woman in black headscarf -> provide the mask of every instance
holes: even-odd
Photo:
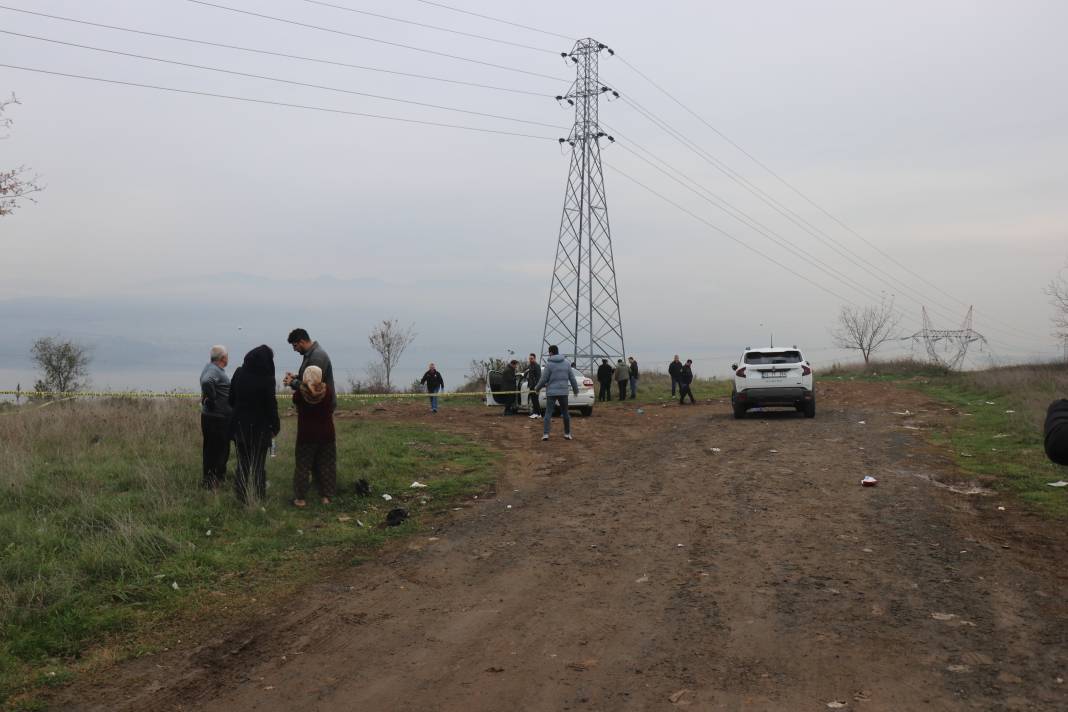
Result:
[[[265,498],[266,490],[265,462],[272,440],[280,430],[276,393],[275,370],[272,350],[265,344],[253,349],[245,355],[242,366],[237,369],[232,378],[229,400],[233,412],[231,426],[238,456],[235,481],[235,489],[238,499],[243,503],[248,503],[251,486],[255,497],[261,501]]]

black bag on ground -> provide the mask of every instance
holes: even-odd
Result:
[[[1044,446],[1046,454],[1051,461],[1060,465],[1068,465],[1068,400],[1061,399],[1051,403],[1048,409],[1044,427]]]

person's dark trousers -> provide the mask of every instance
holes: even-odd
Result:
[[[237,464],[235,470],[235,493],[240,502],[248,504],[251,495],[261,502],[266,498],[266,460],[271,442],[271,433],[267,430],[239,430],[235,434],[235,442],[237,453]]]
[[[508,395],[507,398],[503,415],[513,415],[517,413],[516,399],[516,395]]]
[[[604,402],[611,401],[611,381],[605,381],[600,383],[600,387],[599,391],[598,400]]]
[[[201,419],[201,426],[203,438],[203,451],[202,456],[203,470],[201,487],[215,489],[225,481],[227,464],[230,454],[229,422],[228,418],[219,416],[202,414]]]
[[[530,392],[528,398],[532,414],[542,415],[542,410],[540,404],[539,394],[536,392]]]
[[[627,381],[618,381],[619,400],[621,401],[626,399]]]
[[[677,379],[672,378],[671,383],[672,390],[671,394],[673,398],[676,394],[676,388],[681,385]]]
[[[559,396],[547,395],[546,409],[543,421],[543,434],[548,435],[550,431],[551,420],[554,412],[558,407],[563,420],[564,434],[567,435],[571,433],[571,423],[568,405],[568,395]]]
[[[689,385],[684,383],[680,383],[680,389],[679,393],[680,397],[680,404],[683,404],[687,396],[689,397],[691,403],[696,403],[691,389]]]
[[[637,388],[639,378],[631,377],[629,381],[630,389],[630,398],[632,399],[636,398]]]

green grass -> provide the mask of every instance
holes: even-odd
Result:
[[[887,382],[916,390],[960,412],[946,429],[933,435],[931,439],[950,448],[960,469],[999,491],[1013,495],[1041,514],[1058,519],[1068,518],[1068,491],[1049,487],[1047,483],[1068,478],[1068,471],[1049,462],[1044,453],[1042,429],[1046,408],[1051,401],[1068,395],[1068,372],[1063,363],[1029,364],[965,372],[952,372],[940,367],[913,361],[873,362],[869,367],[845,367],[826,376],[838,380],[861,380]]]
[[[0,417],[0,702],[17,692],[65,681],[90,649],[106,645],[128,655],[178,615],[250,593],[250,586],[265,590],[308,577],[327,560],[357,562],[386,538],[415,531],[419,514],[445,506],[457,497],[484,490],[490,483],[496,455],[460,438],[422,427],[347,418],[338,420],[339,496],[331,506],[319,505],[313,491],[307,510],[290,508],[295,419],[285,417],[276,459],[269,460],[267,500],[249,508],[238,504],[229,489],[216,494],[200,491],[200,437],[197,411],[187,403],[118,401],[67,404]],[[401,527],[378,529],[388,509],[400,505],[410,509],[414,518]],[[357,499],[352,486],[358,476],[371,482],[373,497]],[[413,479],[429,485],[426,489],[409,489]],[[396,497],[389,503],[379,496],[385,491]]]
[[[595,404],[595,408],[620,406],[666,402],[673,400],[671,393],[671,379],[666,373],[652,372],[642,372],[638,384],[637,399],[622,402],[616,401],[609,404],[599,403]],[[716,398],[730,397],[731,384],[729,380],[697,378],[691,385],[694,396],[698,401]],[[612,393],[614,398],[618,398],[618,389],[617,384],[613,383]],[[595,394],[599,386],[595,384]],[[674,401],[678,398],[676,394]]]

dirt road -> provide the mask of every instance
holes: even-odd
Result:
[[[488,412],[465,418],[443,411],[436,426],[489,438],[509,454],[494,498],[480,498],[365,566],[340,572],[241,629],[224,630],[212,641],[121,666],[92,686],[82,685],[59,703],[66,709],[299,710],[671,710],[1068,710],[1068,610],[1063,536],[1001,497],[959,494],[929,481],[953,482],[952,467],[914,431],[949,415],[919,396],[877,385],[825,385],[815,421],[784,412],[734,421],[724,403],[601,408],[593,419],[576,420],[576,441],[538,442],[541,424]],[[875,489],[858,485],[865,473],[880,478]]]

